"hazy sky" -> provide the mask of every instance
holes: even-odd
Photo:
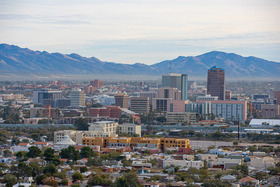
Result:
[[[95,56],[101,60],[122,63],[138,63],[152,64],[168,59],[173,59],[179,56],[192,56],[215,50],[236,53],[245,56],[254,56],[280,62],[280,0],[274,0],[146,0],[49,0],[0,0],[0,43],[7,43],[42,51],[66,53],[76,53],[88,57]]]

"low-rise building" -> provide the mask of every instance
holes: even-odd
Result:
[[[195,123],[196,121],[196,113],[182,112],[167,112],[166,115],[167,123],[182,123],[187,122],[187,123],[191,122]]]
[[[258,169],[273,167],[275,167],[276,161],[275,162],[274,158],[270,157],[261,157],[251,156],[250,159],[251,160],[250,165],[255,168]]]
[[[185,160],[180,160],[170,159],[168,160],[163,160],[163,163],[162,167],[165,168],[173,166],[175,167],[178,166],[176,167],[189,168],[195,168],[199,169],[203,167],[204,166],[204,162],[202,161],[195,161],[189,160],[191,161]]]
[[[129,124],[120,124],[119,126],[118,124],[117,130],[117,134],[126,134],[133,135],[138,134],[141,138],[141,125]]]

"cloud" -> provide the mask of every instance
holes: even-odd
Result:
[[[105,60],[130,63],[137,62],[153,63],[168,58],[173,58],[180,55],[195,55],[214,50],[237,51],[244,55],[251,55],[264,57],[280,61],[280,55],[273,51],[279,51],[280,25],[278,21],[280,2],[272,0],[213,0],[209,1],[201,0],[176,0],[172,1],[164,0],[121,0],[117,1],[111,0],[92,0],[78,1],[74,0],[48,1],[27,0],[0,1],[0,40],[5,43],[14,44],[34,49],[65,53],[74,52],[87,56],[95,56]]]

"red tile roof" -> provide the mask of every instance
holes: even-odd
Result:
[[[239,180],[239,182],[245,182],[243,183],[247,182],[251,182],[256,180],[258,179],[255,179],[249,176],[245,177]]]
[[[29,143],[19,143],[18,146],[25,146],[29,145]]]
[[[33,144],[38,145],[47,145],[49,143],[47,142],[36,142]]]

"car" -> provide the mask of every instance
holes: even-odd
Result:
[[[274,185],[276,185],[280,183],[278,181],[274,181]]]
[[[262,186],[263,185],[268,183],[267,180],[263,180],[262,182]]]

